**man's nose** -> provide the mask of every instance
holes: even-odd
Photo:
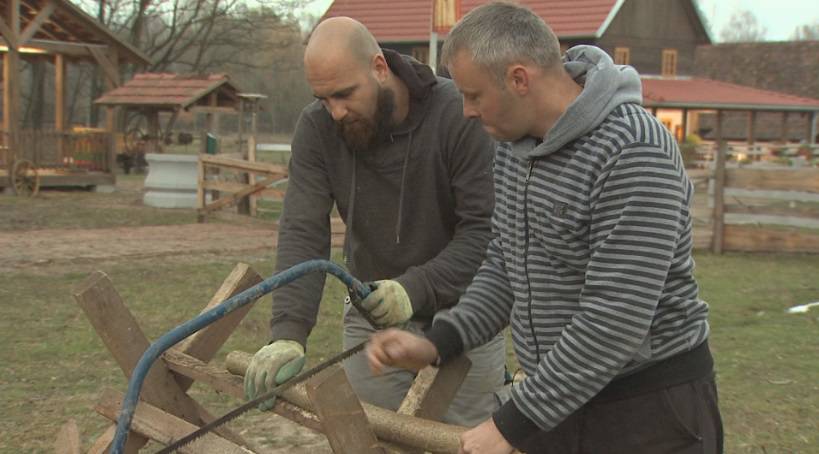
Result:
[[[330,100],[332,101],[328,101],[328,109],[334,121],[341,121],[348,115],[348,111],[344,103],[338,101],[334,101]]]
[[[465,102],[463,106],[463,114],[465,118],[477,118],[480,116],[478,110],[475,108],[470,104]]]

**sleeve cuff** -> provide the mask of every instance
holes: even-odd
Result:
[[[497,428],[504,438],[515,448],[521,449],[527,439],[540,430],[538,426],[519,410],[517,406],[513,400],[509,400],[498,410],[493,415],[493,420]]]
[[[423,283],[409,270],[406,273],[394,279],[405,289],[410,299],[414,315],[422,312],[427,305],[426,290]]]
[[[310,333],[310,329],[306,328],[302,323],[290,320],[280,320],[275,325],[271,324],[271,331],[272,333],[270,343],[280,340],[293,340],[299,343],[306,348],[307,339]]]
[[[425,336],[434,344],[438,352],[439,358],[438,364],[442,364],[458,356],[463,352],[464,348],[463,342],[458,332],[452,324],[442,320],[436,320],[431,327],[425,332]]]

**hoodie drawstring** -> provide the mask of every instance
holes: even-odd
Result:
[[[401,227],[402,221],[403,203],[405,191],[406,176],[407,172],[409,158],[412,148],[413,133],[410,130],[406,150],[403,164],[400,190],[399,195],[399,201],[396,228],[396,244],[400,244]]]
[[[345,263],[349,269],[350,263],[350,259],[351,237],[353,229],[354,215],[355,208],[356,186],[357,153],[353,151],[353,164],[349,202],[349,212],[348,221],[346,224],[344,245],[343,252],[343,258]]]

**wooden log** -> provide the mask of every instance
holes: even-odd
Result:
[[[238,399],[244,399],[243,380],[241,376],[232,374],[224,369],[207,364],[189,355],[174,350],[170,350],[164,354],[164,358],[169,367],[176,373],[189,377],[220,392]],[[317,416],[311,412],[306,411],[282,399],[278,399],[273,409],[274,412],[316,431],[321,433],[321,425]]]
[[[337,365],[312,378],[305,383],[306,393],[316,413],[319,417],[325,435],[335,453],[383,454],[384,450],[379,445],[376,437],[368,423],[366,415],[341,366]]]
[[[55,454],[80,454],[81,450],[81,447],[79,431],[76,421],[71,419],[63,425],[58,433],[57,437],[54,444]]]
[[[371,426],[378,437],[389,442],[421,449],[435,453],[457,453],[460,445],[459,436],[468,428],[418,418],[413,416],[403,415],[362,402],[363,407]],[[234,374],[243,375],[249,364],[252,355],[245,352],[234,351],[229,354],[226,360],[227,370]],[[312,406],[303,385],[297,385],[284,392],[282,398],[308,411],[312,411]]]
[[[132,423],[132,429],[144,436],[162,444],[167,445],[197,429],[198,427],[144,402],[139,402],[136,407]],[[246,448],[242,447],[211,433],[207,433],[185,446],[179,448],[179,452],[188,453],[197,453],[208,452],[224,454],[248,454],[254,452]],[[122,404],[123,394],[111,389],[104,389],[94,409],[100,414],[112,420],[116,419]]]

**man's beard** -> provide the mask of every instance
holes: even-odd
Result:
[[[388,88],[379,88],[377,96],[376,110],[372,118],[357,118],[339,122],[339,126],[342,138],[348,149],[355,153],[361,152],[365,152],[384,139],[389,133],[392,127],[392,117],[395,107],[395,99],[394,92]]]

